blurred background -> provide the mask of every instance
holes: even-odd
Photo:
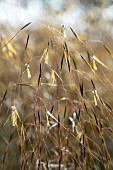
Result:
[[[82,32],[84,31],[92,36],[94,35],[95,37],[102,38],[106,34],[112,36],[113,36],[113,13],[112,15],[113,7],[113,1],[111,0],[56,0],[17,0],[19,1],[13,0],[0,0],[0,22],[1,24],[5,24],[13,26],[20,26],[28,22],[32,22],[32,28],[38,27],[42,23],[46,21],[48,25],[53,23],[54,24],[60,24],[58,25],[64,24],[68,26],[72,26],[76,28],[77,31],[81,31]]]

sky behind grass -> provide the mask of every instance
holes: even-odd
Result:
[[[39,1],[31,0],[22,1],[10,0],[3,0],[5,1],[0,1],[0,23],[2,24],[6,24],[19,26],[28,22],[31,22],[35,24],[38,22],[43,22],[48,21],[46,22],[53,24],[51,23],[65,24],[71,26],[75,26],[77,27],[79,31],[83,31],[87,29],[89,20],[92,19],[93,21],[93,17],[96,19],[101,18],[104,22],[104,23],[109,21],[110,23],[113,22],[113,12],[112,14],[113,8],[113,3],[110,1],[105,1],[105,0],[100,3],[92,3],[95,1],[81,1],[75,0],[77,1],[70,0],[66,1],[60,0],[37,0]],[[90,15],[90,19],[88,18]]]

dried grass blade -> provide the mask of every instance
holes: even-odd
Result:
[[[94,55],[93,54],[93,59],[103,66],[107,68],[107,66],[102,62]]]
[[[54,49],[54,45],[52,39],[50,40],[52,49]]]
[[[60,70],[62,70],[63,66],[64,54],[64,52],[61,60],[61,65]]]
[[[7,119],[3,126],[5,126],[11,117],[11,114],[10,114]]]
[[[79,112],[75,111],[76,112],[76,116],[79,122],[81,110],[80,111],[80,107],[78,111]]]
[[[60,117],[58,113],[58,133],[59,143],[60,145]]]
[[[61,151],[59,159],[59,168],[57,169],[61,170],[61,165],[62,155],[62,151]]]
[[[75,37],[79,40],[82,45],[84,45],[83,41],[82,41],[76,32],[70,27],[71,30]]]
[[[95,94],[94,95],[94,102],[95,106],[98,106],[97,98]]]
[[[68,69],[70,73],[70,65],[69,58],[67,58]]]
[[[82,139],[82,144],[85,145],[85,136],[83,134]],[[83,146],[83,155],[85,159],[86,154],[85,150],[86,150]]]
[[[58,78],[59,78],[62,83],[63,83],[63,81],[56,71],[54,69],[54,72]]]
[[[36,122],[37,116],[36,118],[36,113],[34,113],[34,121],[35,127],[37,123]]]
[[[18,35],[20,31],[17,31],[15,35],[9,40],[1,47],[1,50],[9,44],[17,35],[17,33]]]
[[[91,78],[91,82],[93,86],[93,89],[96,89],[94,83],[92,79]]]
[[[50,113],[52,113],[54,108],[54,104],[51,109]]]
[[[84,103],[84,107],[86,111],[87,115],[88,113],[88,109],[86,105],[86,103]]]
[[[65,106],[64,114],[62,115],[64,115],[64,119],[65,119],[67,107]]]
[[[40,125],[41,121],[39,110],[38,112],[38,118],[39,123]]]
[[[64,42],[64,48],[67,52],[68,55],[69,52],[66,42]]]
[[[51,114],[46,108],[46,114],[50,116],[52,118],[58,123],[57,117],[56,119],[53,115],[54,114]]]
[[[84,57],[80,55],[83,60],[86,64],[92,71],[94,74],[95,72],[91,66],[85,59]]]
[[[71,30],[75,37],[79,40],[79,38],[76,32],[70,27]]]
[[[1,107],[6,97],[7,93],[8,90],[6,88],[5,94],[4,92],[3,98],[1,102],[0,107]]]
[[[27,26],[31,24],[31,22],[28,23],[21,28],[20,30],[22,30],[27,27]]]
[[[70,71],[70,57],[68,48],[66,42],[64,44],[64,56],[66,60],[66,64],[67,62],[69,73]]]
[[[108,45],[107,47],[104,43],[103,45],[106,50],[110,55],[112,57],[113,57],[113,53],[111,51],[108,47]]]
[[[83,81],[82,84],[79,85],[80,89],[80,92],[83,98]]]
[[[41,62],[40,65],[40,71],[38,81],[38,88],[39,86],[39,85],[41,81],[41,75],[42,71],[41,66]]]
[[[97,126],[99,125],[98,122],[98,120],[95,113],[93,113]]]
[[[49,45],[49,41],[45,49],[44,50],[44,51],[41,58],[40,59],[40,63],[43,59],[44,57],[44,61],[47,65],[48,63],[48,59],[49,61],[48,56]]]
[[[93,66],[94,70],[97,70],[97,66],[95,60],[93,58]]]
[[[74,67],[77,71],[77,66],[75,61],[73,57],[72,59],[74,66]]]
[[[112,112],[112,108],[107,104],[109,103],[107,103],[104,101],[103,101],[107,108],[111,110]]]
[[[90,54],[87,50],[87,53],[89,64],[91,60]]]
[[[21,135],[23,138],[25,142],[25,128],[22,122],[21,129]]]
[[[49,116],[50,115],[46,114],[47,126],[48,130],[50,126]]]
[[[25,47],[25,51],[27,49],[29,38],[29,34],[28,34],[26,43]]]
[[[55,84],[56,81],[55,74],[54,70],[50,68],[50,82],[51,84]]]

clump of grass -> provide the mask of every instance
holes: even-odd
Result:
[[[1,169],[13,168],[24,169],[113,169],[113,163],[112,165],[113,157],[112,153],[113,135],[112,123],[113,119],[113,110],[111,106],[112,84],[109,77],[112,73],[112,70],[102,58],[96,56],[88,47],[87,42],[83,41],[73,28],[69,28],[73,36],[73,40],[67,37],[66,27],[62,24],[61,31],[50,27],[46,27],[46,32],[39,36],[43,36],[43,43],[41,39],[37,42],[38,36],[37,30],[34,34],[28,30],[24,32],[24,29],[31,23],[28,23],[17,32],[14,37],[1,46],[1,50],[2,54],[1,58],[1,62],[5,67],[3,74],[5,76],[1,82],[2,86],[2,93],[0,109],[2,114],[1,141],[2,145],[1,152]],[[112,51],[101,41],[102,48],[112,57]],[[21,35],[22,34],[26,37],[25,41]],[[76,48],[79,46],[80,51]]]

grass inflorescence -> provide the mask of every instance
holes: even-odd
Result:
[[[0,157],[1,170],[17,168],[21,170],[28,169],[34,169],[38,170],[45,169],[105,169],[113,169],[113,156],[112,152],[113,142],[113,120],[112,97],[113,93],[112,74],[112,69],[109,65],[108,60],[112,62],[112,52],[104,42],[98,42],[100,47],[95,53],[89,42],[83,39],[77,34],[73,28],[69,29],[71,36],[69,36],[64,25],[57,29],[45,26],[42,30],[36,30],[32,31],[27,28],[32,23],[28,23],[19,30],[12,38],[7,37],[2,37],[0,46],[1,54],[0,82],[1,86],[0,92],[1,94],[0,101],[1,99],[0,108],[1,115],[0,140],[1,145],[0,147],[1,159]]]

